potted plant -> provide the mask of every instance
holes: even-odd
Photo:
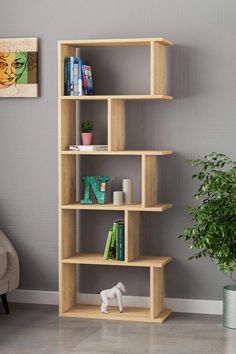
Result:
[[[236,268],[236,162],[232,160],[224,154],[213,152],[206,156],[201,160],[199,159],[191,161],[192,165],[201,169],[191,177],[198,179],[200,183],[198,191],[193,197],[202,202],[196,207],[190,207],[187,209],[193,221],[193,225],[185,229],[182,236],[189,244],[189,248],[193,250],[197,250],[190,259],[199,259],[202,257],[208,257],[215,262],[221,272],[230,274],[232,280],[232,273]],[[223,318],[225,327],[236,328],[236,285],[232,284],[224,287],[223,302]]]
[[[81,133],[82,141],[83,145],[91,145],[92,139],[92,137],[93,125],[91,121],[88,120],[81,123]]]

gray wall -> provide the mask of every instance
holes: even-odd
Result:
[[[218,272],[215,265],[209,260],[188,263],[187,258],[190,254],[185,243],[177,238],[189,221],[183,208],[190,204],[196,187],[191,179],[192,170],[185,161],[212,151],[221,151],[236,159],[235,145],[236,115],[235,95],[236,91],[236,26],[235,19],[236,3],[232,0],[168,0],[126,1],[104,0],[89,2],[80,0],[62,1],[37,1],[24,0],[5,3],[1,10],[0,32],[2,37],[36,36],[40,38],[41,97],[36,99],[0,99],[0,227],[7,233],[19,252],[21,265],[21,288],[30,289],[57,290],[57,284],[57,39],[115,38],[148,37],[163,36],[176,42],[168,58],[170,69],[170,82],[171,92],[176,99],[172,102],[134,102],[127,104],[127,148],[170,148],[176,151],[174,156],[160,159],[159,179],[160,187],[159,196],[161,201],[173,202],[174,208],[162,214],[150,213],[142,215],[142,229],[141,246],[143,254],[173,255],[174,260],[166,272],[166,293],[169,297],[221,299],[222,285],[229,282],[228,278]],[[139,58],[146,64],[147,56],[144,49],[141,53],[127,52],[125,61],[117,51],[103,54],[97,52],[97,65],[103,65],[105,60],[111,80],[105,79],[103,85],[96,84],[99,92],[103,89],[125,92],[128,88],[133,93],[147,89],[147,72]],[[121,278],[128,284],[128,294],[147,295],[148,274],[145,269],[120,269],[102,267],[98,270],[91,266],[82,268],[82,291],[95,292]],[[81,215],[84,220],[81,247],[99,249],[109,222],[118,215],[88,212]],[[125,159],[113,157],[115,168],[112,172],[116,176],[127,174],[128,167],[132,176],[138,173],[139,161],[133,157],[128,164]],[[99,161],[96,170],[92,161],[86,163],[82,161],[82,170],[111,171],[109,162],[105,158]],[[128,69],[133,70],[132,80],[125,74],[126,60]],[[98,235],[93,231],[91,220],[96,220],[98,227]],[[96,113],[97,107],[88,108],[91,115]],[[97,135],[97,141],[104,139],[105,134]],[[95,126],[99,129],[100,125],[97,117]],[[97,281],[90,281],[94,275]],[[101,126],[105,129],[103,118]]]

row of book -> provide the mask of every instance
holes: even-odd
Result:
[[[122,220],[117,220],[119,221],[114,221],[112,226],[108,233],[104,253],[104,259],[107,260],[115,260],[124,261],[125,244],[124,229],[124,221]]]
[[[89,61],[84,60],[79,57],[70,56],[65,58],[64,65],[64,95],[68,96],[72,96],[93,95],[94,93],[93,86],[92,71],[91,67],[88,62]]]

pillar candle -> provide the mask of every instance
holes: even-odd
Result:
[[[113,204],[116,205],[122,205],[123,203],[123,192],[121,191],[114,191],[113,194]]]
[[[123,179],[122,183],[123,187],[122,190],[123,188],[124,198],[124,204],[132,204],[132,180],[130,179]]]

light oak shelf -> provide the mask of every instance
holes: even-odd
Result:
[[[117,206],[112,204],[113,203],[97,204],[82,204],[78,202],[73,202],[75,203],[66,204],[61,206],[62,209],[68,209],[89,210],[106,210],[135,211],[142,211],[149,212],[147,211],[154,212],[162,212],[172,207],[172,205],[167,203],[160,203],[152,206],[146,207],[145,207],[141,204],[121,205]]]
[[[158,256],[140,256],[129,262],[113,260],[105,260],[101,254],[87,253],[80,253],[69,257],[62,260],[63,263],[78,264],[92,264],[97,265],[118,266],[122,266],[145,267],[155,267],[162,268],[172,260],[172,258],[170,257]]]
[[[162,45],[173,45],[173,42],[162,37],[157,37],[159,38],[146,38],[124,39],[102,39],[80,40],[64,40],[58,41],[59,45],[68,45],[72,47],[78,48],[87,47],[114,47],[118,46],[122,47],[127,46],[127,47],[138,46],[149,46],[154,42],[158,43]]]
[[[83,95],[85,96],[61,96],[62,101],[63,100],[75,100],[84,101],[82,100],[88,101],[93,100],[91,101],[107,100],[111,99],[112,100],[172,100],[173,98],[172,96],[166,95],[151,95],[147,94],[145,95],[93,95],[89,96]]]
[[[143,156],[141,155],[161,156],[173,154],[173,151],[171,150],[128,150],[110,151],[71,151],[65,150],[60,152],[63,155],[132,155]]]
[[[109,307],[109,314],[102,314],[100,311],[100,306],[94,305],[75,305],[67,311],[63,312],[62,316],[67,317],[75,317],[95,319],[108,320],[129,321],[140,322],[144,322],[163,323],[167,317],[171,314],[171,310],[167,309],[163,309],[156,317],[152,318],[150,314],[150,310],[147,308],[143,308],[129,307],[125,308],[123,314],[118,312],[116,307]]]
[[[139,321],[157,323],[162,323],[172,311],[164,308],[164,268],[171,261],[171,257],[147,256],[140,256],[140,222],[141,212],[162,212],[172,207],[170,203],[159,203],[157,196],[158,175],[157,170],[159,157],[172,154],[173,150],[125,150],[125,122],[126,116],[125,101],[130,100],[172,100],[172,96],[165,94],[165,47],[173,43],[161,37],[155,38],[80,40],[63,40],[58,42],[58,109],[59,113],[58,122],[59,200],[58,205],[59,217],[59,316],[133,321]],[[150,93],[142,95],[104,95],[82,96],[64,96],[64,59],[69,56],[75,56],[78,48],[105,47],[135,47],[142,46],[150,48]],[[80,155],[127,156],[141,156],[141,202],[128,205],[115,206],[111,204],[95,204],[87,205],[76,202],[77,196],[78,168],[76,156]],[[120,314],[117,310],[111,309],[108,315],[101,314],[99,306],[77,304],[77,267],[83,264],[98,266],[102,265],[128,267],[149,267],[150,279],[150,308],[126,308],[124,313]],[[101,254],[92,254],[78,253],[77,242],[78,219],[77,215],[79,210],[110,211],[121,211],[124,217],[125,231],[125,261],[105,261]],[[69,145],[77,145],[77,106],[79,101],[104,101],[107,109],[107,139],[108,151],[68,151]]]

